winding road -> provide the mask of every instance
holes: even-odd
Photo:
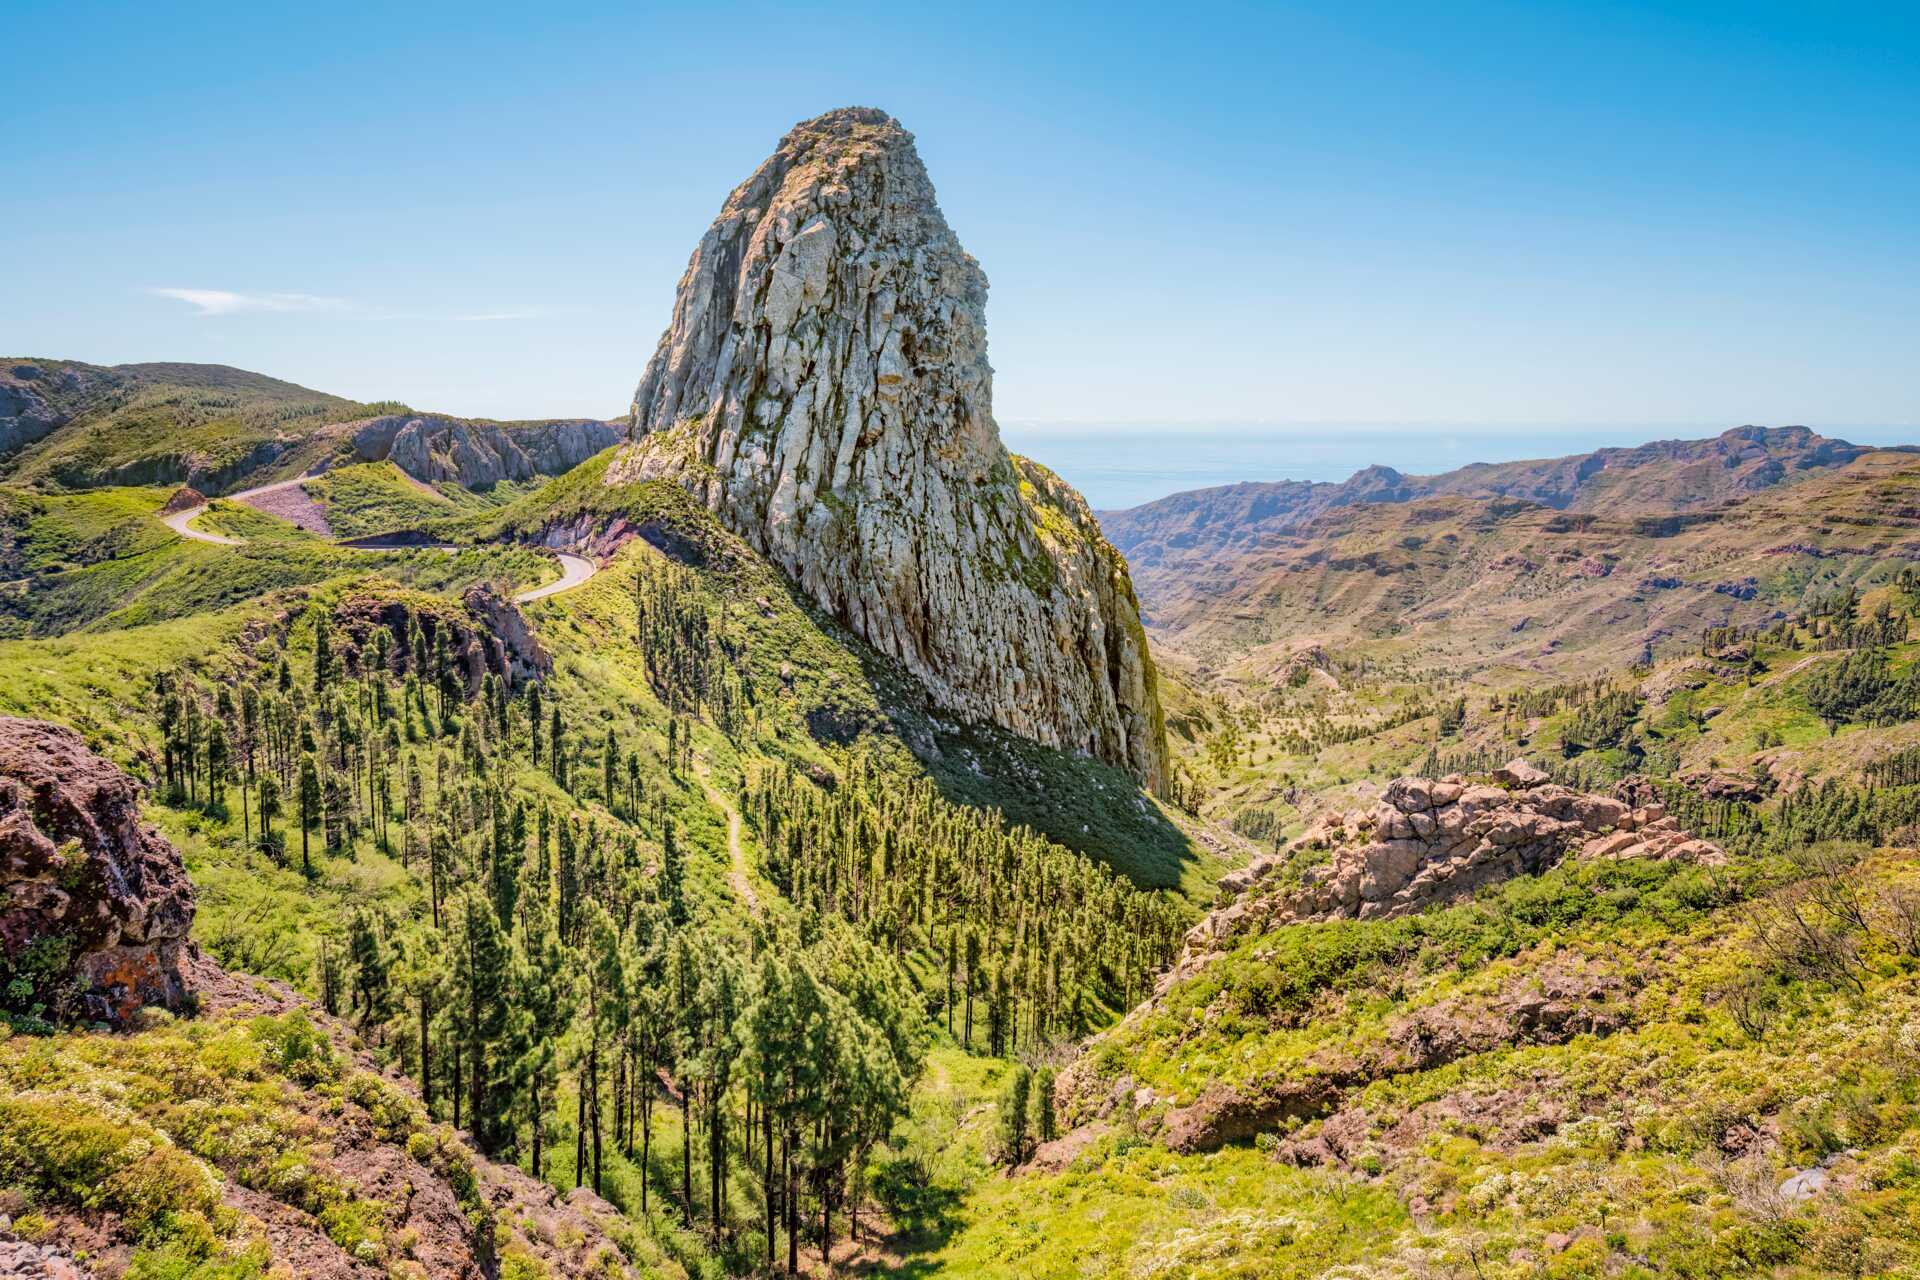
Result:
[[[513,597],[515,604],[525,604],[554,596],[584,584],[598,572],[598,566],[591,560],[573,553],[553,551],[563,575],[556,581],[518,593]],[[192,527],[192,521],[208,509],[208,503],[203,503],[160,515],[161,521],[170,529],[188,539],[218,545],[232,546],[245,545],[245,540]],[[225,495],[224,500],[245,503],[248,499],[299,486],[308,477],[301,477]],[[456,549],[447,544],[363,543],[359,545],[334,543],[350,549],[372,551],[405,549],[446,550]]]

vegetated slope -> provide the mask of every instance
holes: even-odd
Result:
[[[434,1124],[405,1079],[384,1073],[345,1025],[314,1013],[282,986],[233,977],[204,959],[187,939],[196,898],[177,851],[140,819],[138,789],[70,730],[41,721],[0,718],[0,878],[10,904],[0,965],[6,984],[0,1042],[0,1195],[9,1219],[0,1259],[7,1275],[74,1275],[73,1262],[113,1276],[365,1276],[487,1273],[498,1266],[591,1268],[610,1277],[631,1275],[613,1238],[632,1234],[605,1201],[579,1194],[563,1205],[520,1172],[478,1161],[448,1125]],[[54,1033],[76,1019],[128,1035]],[[168,1011],[195,1015],[192,1024],[176,1024]]]
[[[250,541],[240,546],[215,546],[179,537],[157,520],[168,490],[113,488],[49,495],[0,485],[0,577],[0,637],[57,636],[81,630],[109,630],[205,614],[283,588],[363,575],[387,575],[424,589],[457,590],[486,578],[514,587],[535,584],[550,572],[547,557],[513,547],[473,547],[450,553],[366,552],[333,546],[244,507],[216,507],[203,519]],[[396,481],[387,485],[359,486],[349,491],[363,497],[401,496],[404,504],[366,503],[342,508],[374,531],[401,526],[430,506],[437,514],[451,509]],[[360,467],[346,472],[350,485]]]
[[[414,412],[394,402],[365,404],[228,366],[166,363],[101,366],[67,360],[0,358],[0,475],[12,483],[42,489],[185,484],[211,496],[342,464],[390,460],[425,485],[448,483],[482,490],[559,473],[614,443],[621,434],[604,421],[573,419],[505,423]]]
[[[185,483],[215,493],[241,477],[305,454],[309,439],[326,426],[371,414],[369,406],[227,366],[159,363],[106,367],[65,360],[0,359],[0,463],[15,483],[72,487]]]
[[[941,721],[906,674],[851,638],[678,487],[665,481],[608,487],[601,462],[466,523],[512,540],[568,541],[609,561],[588,585],[522,613],[481,591],[421,591],[360,571],[167,622],[0,643],[0,705],[72,724],[150,787],[150,814],[181,849],[202,901],[194,937],[227,966],[291,982],[353,1022],[367,1053],[430,1084],[433,1133],[446,1121],[560,1188],[597,1185],[663,1252],[638,1255],[661,1274],[754,1267],[773,1195],[778,1246],[845,1252],[848,1218],[908,1231],[921,1203],[903,1151],[1022,1045],[1109,1021],[1145,990],[1189,910],[1085,857],[950,798],[968,788],[1093,823],[1072,833],[1090,845],[1113,831],[1173,831],[1121,769]],[[316,1172],[315,1239],[328,1238],[336,1200],[349,1251],[406,1269],[406,1218],[328,1189],[340,1163],[367,1154],[353,1078],[282,1081],[253,1055],[296,1037],[297,1026],[213,1021],[123,1043],[80,1034],[56,1043],[61,1095],[118,1086],[134,1104],[135,1137],[201,1148],[159,1111],[152,1056],[208,1074],[183,1106],[261,1106],[253,1092],[282,1091],[292,1126],[311,1110],[333,1118],[311,1133],[340,1152]],[[88,1209],[78,1181],[9,1169],[9,1193],[34,1232],[82,1248]],[[212,1210],[217,1239],[188,1238],[198,1263],[245,1244],[244,1226]],[[26,1027],[39,991],[33,979],[2,987],[8,1021]],[[162,1190],[134,1186],[115,1204],[135,1217],[171,1212]],[[762,1124],[771,1113],[793,1166],[766,1176]],[[0,1150],[27,1149],[28,1123],[0,1116]],[[1138,867],[1168,883],[1186,870],[1178,855]],[[768,1092],[769,1071],[802,1072],[795,1096]],[[232,1179],[256,1178],[250,1149],[233,1154]],[[904,744],[914,735],[939,751],[927,767]],[[773,1042],[790,1001],[797,1041]]]
[[[1896,1275],[1920,1261],[1911,1220],[1920,1192],[1912,1157],[1920,1141],[1920,1060],[1912,1031],[1920,1011],[1911,927],[1920,876],[1912,855],[1845,847],[1742,857],[1722,872],[1681,863],[1580,862],[1488,891],[1470,904],[1404,920],[1289,925],[1248,937],[1099,1039],[1062,1087],[1065,1136],[1014,1179],[983,1184],[966,1227],[938,1258],[952,1274],[1035,1277],[1111,1274],[1204,1276],[1429,1275]],[[1196,1113],[1246,1126],[1219,1151],[1183,1154]],[[1796,916],[1831,945],[1808,952]],[[1867,927],[1844,921],[1861,906]]]
[[[732,598],[738,606],[724,611],[760,637],[741,653],[760,681],[801,698],[807,737],[826,751],[898,749],[916,759],[952,801],[1001,810],[1007,817],[1098,858],[1143,885],[1203,894],[1220,864],[1122,769],[1083,754],[1042,746],[1005,729],[956,721],[939,707],[912,673],[860,639],[669,480],[615,482],[616,453],[601,456],[496,511],[477,513],[432,526],[436,533],[456,542],[504,540],[571,548],[604,559],[636,539],[706,580],[715,599]]]

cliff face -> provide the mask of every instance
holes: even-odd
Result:
[[[78,1018],[120,1025],[144,1004],[179,1007],[188,989],[182,974],[195,897],[177,851],[140,819],[138,794],[127,776],[90,750],[73,730],[39,721],[0,717],[0,974],[23,988],[0,993],[16,1010],[59,1020]]]
[[[541,475],[559,475],[621,440],[618,429],[598,420],[559,420],[507,425],[430,414],[382,416],[363,424],[353,436],[355,454],[364,461],[389,460],[412,476],[429,484],[449,480],[468,487],[488,487],[502,481],[525,481]]]
[[[1165,737],[1154,677],[1128,572],[1077,493],[1041,466],[1007,454],[992,415],[984,313],[987,279],[947,225],[910,135],[882,111],[844,108],[799,125],[731,196],[695,251],[680,285],[672,319],[635,392],[631,446],[609,471],[610,484],[670,475],[785,571],[822,607],[914,672],[948,711],[1127,767],[1152,788],[1165,781]]]

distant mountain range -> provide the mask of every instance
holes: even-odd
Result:
[[[1263,535],[1298,529],[1329,510],[1358,503],[1403,502],[1440,495],[1528,500],[1554,509],[1613,513],[1693,510],[1848,464],[1873,449],[1820,435],[1802,425],[1774,428],[1743,426],[1709,439],[1656,441],[1633,448],[1607,448],[1565,457],[1491,464],[1477,463],[1432,476],[1406,476],[1388,466],[1369,466],[1342,482],[1283,481],[1242,483],[1183,492],[1129,509],[1098,513],[1106,535],[1136,566],[1175,558],[1182,552],[1258,544]]]
[[[1210,666],[1226,666],[1307,643],[1376,640],[1434,627],[1465,663],[1500,658],[1547,662],[1602,646],[1621,661],[1706,625],[1755,612],[1781,590],[1774,571],[1795,559],[1827,562],[1795,579],[1794,591],[1837,576],[1841,565],[1907,545],[1905,504],[1880,500],[1892,478],[1920,476],[1920,459],[1911,448],[1876,449],[1822,436],[1805,427],[1748,427],[1703,440],[1673,440],[1544,460],[1472,465],[1435,476],[1406,476],[1386,466],[1369,467],[1340,483],[1246,483],[1192,491],[1099,517],[1105,534],[1129,560],[1156,643]]]

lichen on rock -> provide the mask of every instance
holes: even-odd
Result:
[[[179,1008],[189,991],[182,973],[195,898],[178,852],[140,818],[138,793],[130,778],[90,749],[71,729],[39,721],[0,717],[0,974],[7,976],[6,1007],[54,1020],[80,1018],[120,1026],[145,1004]]]
[[[1126,562],[1105,540],[1081,497],[1044,467],[1006,452],[993,417],[985,327],[986,276],[946,223],[910,134],[882,111],[850,107],[801,123],[733,194],[692,255],[666,330],[634,394],[631,444],[607,471],[610,485],[671,476],[789,575],[822,607],[918,677],[945,710],[1125,767],[1154,789],[1166,782],[1165,723]]]

